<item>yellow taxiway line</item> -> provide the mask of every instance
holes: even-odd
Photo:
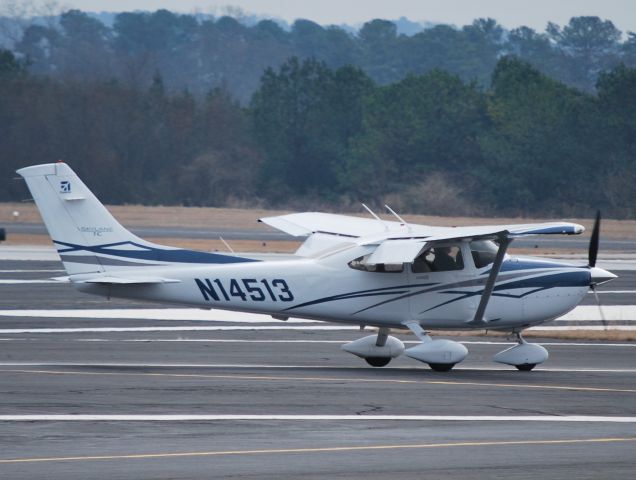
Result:
[[[636,389],[613,388],[553,385],[542,385],[488,382],[478,382],[443,380],[415,380],[371,378],[346,378],[311,376],[283,376],[212,374],[161,373],[137,372],[92,372],[49,370],[7,369],[0,369],[0,372],[35,374],[64,375],[113,376],[139,376],[185,378],[195,378],[262,381],[296,381],[321,382],[380,383],[430,385],[466,386],[502,388],[536,389],[594,392],[636,393]]]
[[[84,456],[52,457],[26,458],[0,459],[0,464],[34,463],[39,462],[89,461],[131,459],[149,459],[199,457],[226,456],[253,455],[291,454],[312,453],[329,453],[358,452],[384,450],[417,449],[452,448],[461,447],[514,446],[539,445],[566,445],[570,444],[636,442],[636,437],[614,438],[607,438],[568,439],[554,440],[530,440],[508,441],[485,441],[411,444],[379,445],[328,447],[302,448],[239,450],[201,451],[197,452],[157,453],[110,455]]]

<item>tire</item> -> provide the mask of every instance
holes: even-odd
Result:
[[[365,361],[370,365],[374,367],[383,367],[387,365],[393,359],[390,357],[365,357]]]
[[[521,371],[530,371],[537,365],[535,364],[522,364],[520,365],[515,365],[516,368]]]
[[[447,372],[451,370],[454,366],[456,364],[452,363],[429,363],[430,368],[435,371],[440,372]]]

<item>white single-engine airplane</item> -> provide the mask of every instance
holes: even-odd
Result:
[[[555,319],[573,309],[593,287],[616,276],[595,266],[599,235],[599,216],[595,224],[590,245],[588,266],[577,266],[535,258],[510,256],[505,252],[513,239],[531,235],[580,234],[585,227],[566,222],[468,227],[437,227],[409,224],[388,208],[398,221],[385,221],[374,215],[370,219],[323,213],[300,213],[264,218],[260,221],[291,235],[307,237],[293,257],[270,261],[256,255],[207,253],[154,244],[139,238],[119,224],[67,164],[61,162],[28,167],[18,170],[28,185],[73,286],[83,292],[106,296],[139,299],[271,315],[275,319],[286,320],[289,316],[378,328],[378,333],[343,345],[344,350],[365,359],[372,366],[381,367],[403,353],[439,371],[448,371],[469,353],[463,344],[445,339],[432,339],[426,332],[433,329],[489,329],[516,333],[518,344],[495,355],[494,360],[526,371],[548,359],[548,353],[542,346],[525,342],[521,334],[525,328]],[[403,342],[389,334],[389,329],[410,329],[422,342],[406,351]]]

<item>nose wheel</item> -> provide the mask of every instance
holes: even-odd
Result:
[[[522,364],[520,365],[515,365],[516,368],[521,371],[530,371],[537,365],[535,364]]]
[[[455,365],[455,363],[429,363],[429,367],[433,370],[439,372],[447,372],[451,370]]]
[[[364,357],[365,361],[370,365],[374,367],[383,367],[389,364],[392,359],[391,357]]]

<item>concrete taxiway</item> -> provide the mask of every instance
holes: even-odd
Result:
[[[344,326],[292,320],[284,322],[227,313],[207,317],[177,310],[160,316],[162,306],[84,296],[68,285],[40,282],[63,273],[58,262],[0,261],[0,324],[0,478],[16,479],[153,478],[465,478],[632,478],[636,464],[636,342],[542,341],[550,353],[550,360],[530,373],[491,363],[491,356],[511,344],[503,338],[462,337],[471,353],[463,364],[450,373],[437,373],[408,358],[399,358],[383,369],[369,368],[360,360],[339,350],[341,344],[366,334]],[[626,271],[606,291],[636,291],[636,272]],[[635,296],[629,293],[600,294],[608,306],[631,305]],[[22,315],[26,309],[40,312]]]

